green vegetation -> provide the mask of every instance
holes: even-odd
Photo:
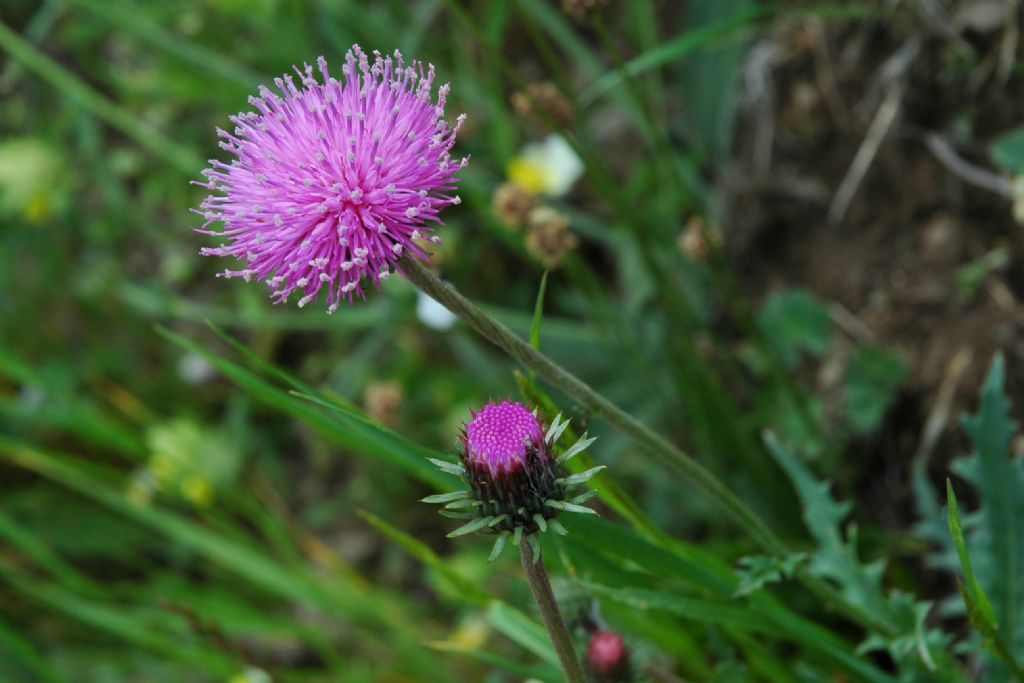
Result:
[[[869,330],[807,275],[774,268],[773,235],[745,254],[730,170],[759,156],[752,121],[810,131],[821,120],[767,120],[752,99],[753,61],[817,31],[831,40],[880,20],[924,31],[912,9],[856,3],[615,2],[576,18],[552,0],[98,2],[13,0],[0,9],[0,395],[0,681],[26,682],[559,682],[560,664],[511,548],[489,562],[493,539],[450,534],[458,525],[419,500],[457,489],[452,463],[461,424],[487,400],[513,398],[571,419],[560,443],[572,444],[586,432],[598,439],[566,465],[590,489],[599,515],[560,515],[567,533],[539,539],[558,601],[581,653],[593,625],[625,636],[636,681],[1024,682],[1024,477],[1009,398],[1018,387],[1003,355],[955,407],[974,414],[929,432],[929,414],[953,400],[922,377],[916,348]],[[321,305],[271,304],[265,285],[213,277],[227,264],[198,254],[211,238],[194,232],[204,158],[225,158],[214,134],[263,82],[322,54],[335,66],[353,43],[430,62],[452,87],[448,113],[469,113],[455,150],[473,159],[460,176],[461,205],[446,209],[435,261],[440,274],[485,311],[658,435],[684,463],[650,453],[641,437],[505,355],[464,324],[425,325],[418,289],[399,276],[330,317]],[[553,256],[531,226],[512,229],[494,202],[522,146],[561,134],[585,168],[569,194],[538,198],[565,218],[575,239]],[[981,246],[938,275],[965,316],[1017,256],[1003,238]],[[1021,129],[1009,124],[990,148],[991,173],[1019,174],[1024,167]],[[969,41],[935,49],[948,78],[988,68]],[[571,114],[513,96],[545,82]],[[746,520],[701,482],[704,471],[752,515]],[[826,232],[827,199],[800,228]],[[959,330],[957,349],[986,323],[973,320]],[[1005,78],[1019,89],[1022,62],[1013,60]],[[990,363],[989,346],[980,344],[975,369]],[[865,139],[871,119],[843,134]]]

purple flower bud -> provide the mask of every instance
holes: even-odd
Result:
[[[434,67],[414,61],[407,66],[399,52],[388,58],[375,51],[373,63],[357,45],[347,53],[340,80],[331,76],[324,58],[317,60],[321,83],[310,65],[295,69],[299,84],[290,76],[275,80],[278,94],[264,87],[249,101],[255,110],[232,117],[232,132],[218,130],[222,148],[236,157],[230,164],[212,159],[204,181],[194,183],[213,191],[195,212],[206,220],[197,231],[219,237],[224,243],[202,250],[203,255],[232,256],[245,265],[220,275],[267,281],[276,304],[298,292],[300,307],[324,295],[332,314],[343,300],[364,299],[363,280],[367,278],[379,287],[405,253],[424,260],[428,255],[413,241],[417,235],[437,240],[432,234],[442,208],[461,202],[454,192],[457,172],[467,160],[453,160],[450,153],[463,116],[451,127],[443,117],[448,86],[441,86],[433,102]]]
[[[544,443],[544,427],[539,418],[522,404],[509,402],[489,404],[473,415],[471,422],[466,426],[464,439],[465,459],[475,467],[486,467],[493,478],[526,467],[531,459],[551,461]]]
[[[595,513],[582,505],[596,493],[592,490],[568,499],[568,493],[588,480],[605,467],[599,466],[575,475],[568,475],[561,466],[595,440],[584,436],[559,456],[555,453],[560,437],[569,425],[557,417],[548,429],[536,413],[520,403],[504,402],[499,404],[490,403],[473,415],[462,436],[461,466],[438,460],[433,461],[442,470],[459,475],[469,484],[469,490],[425,497],[424,502],[446,503],[441,514],[470,521],[448,535],[454,537],[477,531],[499,534],[491,558],[498,556],[509,537],[518,545],[523,535],[546,531],[549,526],[559,534],[567,532],[555,519],[561,511]]]

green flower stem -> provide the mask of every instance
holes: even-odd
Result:
[[[496,345],[512,357],[567,394],[622,433],[628,436],[702,492],[743,528],[768,553],[782,555],[789,551],[785,545],[754,512],[737,497],[713,474],[678,448],[617,406],[572,374],[535,349],[505,326],[487,314],[413,257],[402,260],[403,272],[417,287],[446,307],[482,336]]]
[[[758,515],[738,498],[713,474],[681,450],[650,429],[533,347],[502,324],[487,314],[416,259],[408,257],[402,260],[402,271],[411,282],[459,317],[475,331],[550,383],[578,401],[595,415],[604,419],[614,428],[632,439],[688,482],[696,487],[745,530],[766,553],[782,557],[791,551],[785,543],[762,521]],[[867,628],[888,635],[896,634],[896,628],[880,615],[872,614],[848,600],[830,584],[801,570],[796,577],[826,605]]]
[[[531,539],[523,538],[520,547],[522,565],[539,609],[563,668],[568,683],[585,683],[585,678],[569,634],[558,608],[543,561],[540,555],[539,544],[536,558],[532,546]]]

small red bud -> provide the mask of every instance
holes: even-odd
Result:
[[[623,681],[628,677],[629,669],[629,654],[621,636],[613,632],[597,632],[591,638],[587,651],[587,658],[590,669],[601,681]]]

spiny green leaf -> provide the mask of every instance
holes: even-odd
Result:
[[[585,514],[597,515],[596,511],[587,507],[571,503],[565,501],[547,500],[544,505],[567,512],[573,512]]]
[[[607,468],[607,466],[599,465],[583,472],[566,477],[563,482],[566,487],[573,487],[579,485],[588,481],[602,471]]]
[[[448,502],[444,507],[445,510],[455,510],[474,507],[480,505],[480,502],[468,497]]]
[[[568,461],[589,447],[593,442],[597,440],[597,437],[592,437],[588,438],[585,434],[577,442],[556,459],[556,464],[561,465]]]
[[[430,457],[426,459],[442,471],[452,474],[461,478],[465,475],[465,469],[461,464]]]
[[[447,538],[454,538],[466,535],[487,527],[492,522],[493,518],[491,517],[481,517],[471,521],[466,524],[447,534]]]
[[[882,565],[862,565],[857,557],[854,544],[845,542],[839,527],[852,508],[848,502],[838,503],[832,498],[829,484],[817,480],[802,462],[782,447],[772,434],[766,434],[765,442],[773,456],[790,478],[803,505],[805,522],[818,547],[811,555],[810,570],[817,575],[835,581],[849,600],[853,603],[869,610],[884,610],[884,596],[881,585]]]
[[[464,490],[458,491],[431,495],[421,499],[421,502],[436,504],[445,503],[468,498],[472,495],[469,491]]]
[[[571,498],[568,502],[575,505],[582,505],[597,496],[598,492],[593,489],[591,489],[573,498]]]
[[[782,557],[763,555],[748,556],[740,558],[739,563],[740,567],[736,573],[740,581],[733,595],[737,597],[747,596],[760,589],[769,583],[775,583],[792,577],[798,567],[807,557],[806,553],[792,553]]]
[[[509,536],[509,532],[502,532],[496,539],[488,559],[490,563],[499,557],[504,548],[507,543]]]
[[[456,510],[442,509],[438,511],[440,515],[451,519],[466,520],[476,518],[478,514],[474,511],[468,510]]]
[[[569,426],[569,420],[563,420],[561,414],[557,414],[545,436],[545,441],[551,444],[556,444],[561,436]]]

